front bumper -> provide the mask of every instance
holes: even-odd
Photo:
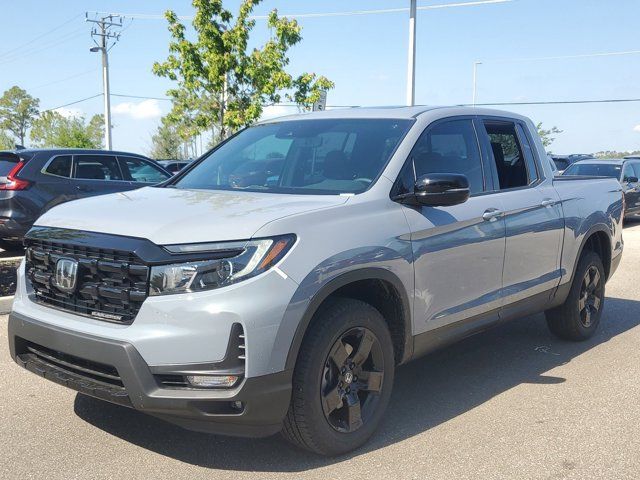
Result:
[[[291,394],[291,371],[286,371],[244,379],[235,387],[228,389],[218,389],[168,388],[159,382],[152,367],[147,364],[132,344],[124,341],[103,338],[43,323],[22,314],[14,312],[9,317],[9,338],[11,357],[21,366],[50,380],[91,396],[139,410],[191,430],[230,435],[256,437],[271,435],[279,431],[288,408]],[[101,365],[118,380],[106,381],[91,375],[92,365]],[[54,352],[69,362],[47,361],[47,355],[33,355],[34,347],[47,352]],[[172,369],[165,364],[161,371],[166,372]],[[189,368],[197,371],[199,366],[191,364]],[[242,402],[242,407],[238,408],[236,402]],[[185,369],[183,364],[176,369]]]

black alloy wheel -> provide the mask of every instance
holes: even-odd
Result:
[[[606,299],[605,294],[606,276],[602,261],[598,254],[592,251],[585,251],[578,262],[570,289],[563,303],[556,307],[545,312],[548,326],[552,333],[562,339],[576,341],[586,340],[595,334],[599,326]]]
[[[602,301],[603,288],[602,279],[597,267],[595,265],[591,265],[584,276],[581,287],[579,300],[580,318],[582,325],[586,328],[591,327],[593,318],[598,314]]]
[[[328,300],[315,315],[300,348],[293,374],[291,403],[283,424],[282,434],[290,442],[309,451],[324,455],[337,455],[351,451],[363,445],[373,434],[381,422],[390,399],[394,376],[395,362],[394,347],[388,325],[379,311],[371,305],[356,299],[339,297]]]
[[[321,391],[322,408],[326,419],[333,428],[340,432],[352,432],[362,427],[376,409],[379,400],[384,378],[384,358],[379,340],[372,331],[363,327],[356,327],[345,332],[333,345],[325,362]]]

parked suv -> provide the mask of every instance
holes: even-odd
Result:
[[[21,246],[23,236],[42,213],[61,203],[81,198],[134,189],[164,181],[170,177],[170,173],[152,161],[142,156],[131,153],[97,150],[63,149],[47,149],[43,150],[0,151],[0,248],[9,249]]]
[[[10,352],[16,362],[32,372],[86,394],[151,414],[187,428],[230,435],[263,436],[281,431],[294,444],[322,454],[339,454],[360,446],[376,431],[389,402],[396,367],[446,344],[513,318],[544,311],[552,333],[572,341],[587,339],[597,330],[605,303],[605,284],[620,263],[622,248],[622,192],[615,178],[554,177],[533,122],[518,115],[488,109],[408,107],[334,110],[271,120],[245,129],[160,186],[59,205],[44,214],[26,236],[26,258],[18,273],[18,287],[9,321]]]

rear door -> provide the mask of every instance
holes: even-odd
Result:
[[[43,212],[54,206],[77,198],[77,193],[75,188],[71,181],[72,161],[72,154],[55,155],[45,162],[37,181],[37,187],[39,192],[46,201]]]
[[[151,161],[136,157],[118,155],[118,160],[125,179],[131,183],[132,188],[138,188],[157,184],[163,182],[172,176],[171,174]]]
[[[132,189],[130,182],[124,180],[123,175],[116,158],[114,155],[91,154],[78,154],[73,156],[73,173],[71,181],[75,190],[76,198],[81,198],[98,195],[117,192]]]
[[[504,305],[514,304],[519,301],[528,299],[537,294],[545,294],[557,286],[561,277],[560,262],[561,243],[564,230],[564,220],[559,197],[550,179],[545,179],[533,140],[529,135],[527,127],[523,122],[502,118],[486,117],[479,119],[481,137],[490,155],[495,188],[500,197],[504,214],[506,233],[504,269],[503,273]]]

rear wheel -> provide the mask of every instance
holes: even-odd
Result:
[[[350,451],[364,444],[377,428],[389,400],[394,377],[394,355],[391,337],[385,321],[376,309],[361,301],[349,299],[338,299],[322,311],[303,343],[294,372],[292,401],[284,425],[283,434],[286,439],[303,448],[324,455],[336,455]]]
[[[546,312],[546,317],[549,328],[555,335],[563,339],[577,341],[589,339],[596,331],[600,322],[605,299],[605,272],[600,258],[595,252],[586,252],[580,259],[569,294],[564,304]]]

